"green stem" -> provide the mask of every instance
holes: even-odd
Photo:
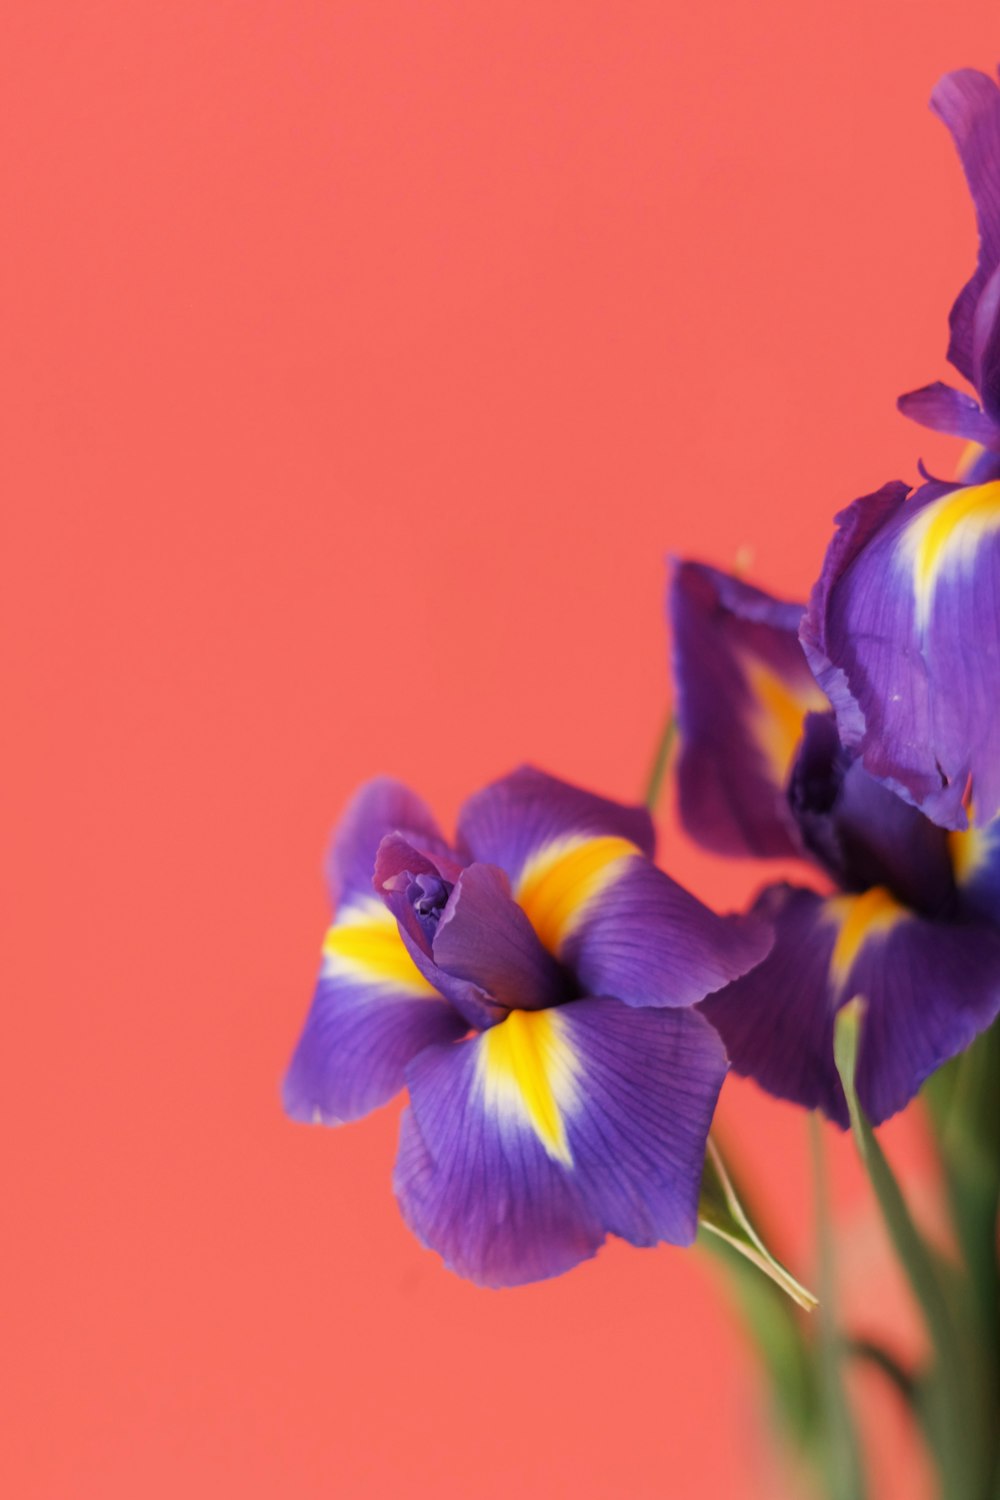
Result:
[[[656,748],[646,785],[643,801],[648,810],[652,813],[657,808],[677,731],[677,720],[672,708],[668,713]]]
[[[864,1500],[867,1490],[857,1435],[843,1380],[843,1344],[837,1327],[834,1252],[826,1164],[820,1117],[814,1113],[810,1117],[810,1136],[814,1181],[819,1290],[819,1343],[820,1387],[823,1407],[827,1460],[824,1473],[831,1500]]]
[[[863,1002],[857,997],[840,1010],[835,1029],[835,1059],[847,1100],[854,1138],[880,1208],[889,1237],[923,1315],[936,1355],[936,1369],[926,1419],[929,1439],[937,1453],[948,1500],[973,1500],[983,1492],[976,1478],[979,1467],[977,1445],[970,1431],[970,1418],[975,1409],[975,1392],[969,1389],[968,1368],[962,1344],[935,1260],[915,1225],[897,1181],[858,1100],[854,1085]]]
[[[927,1089],[932,1121],[938,1142],[955,1230],[967,1273],[960,1300],[969,1364],[968,1374],[976,1402],[966,1417],[969,1430],[978,1436],[984,1473],[1000,1464],[1000,1435],[995,1415],[1000,1397],[1000,1278],[997,1261],[997,1215],[1000,1196],[1000,1093],[995,1082],[1000,1071],[1000,1027],[995,1025],[945,1070],[945,1085]]]

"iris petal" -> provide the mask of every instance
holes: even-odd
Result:
[[[779,601],[735,578],[702,564],[683,562],[675,567],[669,597],[680,748],[678,768],[679,809],[686,831],[705,847],[726,855],[789,856],[801,852],[784,793],[806,714],[829,707],[807,664],[797,634],[804,606]]]
[[[284,1109],[295,1119],[333,1124],[357,1118],[386,1102],[403,1087],[405,1066],[426,1046],[452,1040],[465,1033],[465,1023],[418,971],[400,937],[397,924],[381,902],[371,898],[343,909],[325,938],[323,965],[307,1019],[283,1084]]]
[[[742,918],[719,917],[647,860],[632,858],[625,862],[616,879],[583,909],[563,953],[585,992],[612,995],[631,1006],[682,1007],[691,1005],[743,974],[761,960],[769,949],[772,935],[765,924]]]
[[[402,832],[409,842],[443,853],[447,847],[432,815],[424,801],[402,783],[387,777],[373,779],[361,787],[350,801],[337,828],[327,856],[326,869],[332,904],[336,907],[340,901],[371,895],[376,852],[383,837],[390,832]]]
[[[512,899],[508,877],[496,866],[473,864],[461,873],[431,943],[434,962],[448,974],[473,983],[506,1006],[534,1010],[567,998],[569,976],[540,942],[525,911]]]
[[[803,646],[836,711],[842,740],[861,751],[865,768],[947,828],[965,826],[964,800],[971,774],[977,821],[988,822],[1000,811],[1000,722],[995,711],[1000,683],[1000,483],[968,487],[924,486],[910,502],[903,486],[891,485],[851,506],[837,518],[841,527],[831,544],[802,629]]]
[[[976,312],[986,287],[1000,263],[1000,93],[993,79],[977,70],[961,69],[942,77],[932,93],[931,105],[953,136],[975,205],[980,241],[977,269],[958,297],[950,314],[951,334],[948,357],[966,378],[978,385],[975,328]]]
[[[463,806],[458,819],[458,848],[471,860],[501,866],[516,889],[527,864],[543,850],[570,841],[609,837],[623,839],[651,857],[656,843],[651,818],[645,808],[617,803],[591,794],[531,767],[523,767],[473,795]]]
[[[713,1028],[692,1012],[629,1011],[613,1000],[585,999],[550,1011],[512,1016],[484,1036],[455,1046],[428,1049],[407,1070],[412,1106],[405,1117],[394,1185],[404,1213],[412,1229],[457,1272],[487,1285],[510,1285],[556,1275],[595,1252],[609,1232],[638,1244],[689,1243],[696,1231],[697,1201],[708,1128],[727,1063]]]
[[[720,1031],[735,1069],[755,1078],[769,1092],[809,1108],[818,1108],[846,1127],[846,1107],[833,1059],[833,1019],[838,1008],[857,994],[867,1000],[857,1078],[858,1095],[868,1117],[878,1125],[905,1106],[934,1069],[964,1049],[1000,1012],[1000,932],[986,923],[929,921],[903,908],[881,887],[853,896],[826,898],[784,885],[766,890],[755,908],[775,924],[776,938],[771,954],[755,971],[704,1003],[703,1011]]]

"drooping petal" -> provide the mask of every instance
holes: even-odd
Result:
[[[435,963],[454,977],[471,982],[509,1008],[540,1009],[570,997],[570,975],[542,945],[525,911],[512,899],[509,877],[495,865],[472,864],[462,872],[443,912],[431,944]]]
[[[928,921],[901,906],[883,889],[829,898],[782,885],[766,890],[755,908],[775,924],[776,938],[771,954],[758,968],[701,1007],[722,1036],[735,1069],[756,1079],[769,1092],[809,1108],[818,1108],[845,1127],[846,1107],[833,1059],[833,1019],[840,1006],[859,994],[867,1002],[857,1078],[859,1098],[868,1117],[878,1125],[905,1106],[934,1069],[964,1049],[1000,1010],[1000,933],[985,923]]]
[[[410,843],[444,853],[447,846],[430,811],[422,799],[400,782],[381,776],[363,785],[352,798],[336,830],[327,855],[326,873],[333,906],[371,895],[376,854],[381,840],[389,833],[400,832]]]
[[[773,935],[765,924],[742,918],[719,917],[650,862],[637,856],[621,861],[614,876],[599,893],[581,907],[560,951],[586,993],[611,995],[630,1006],[683,1007],[692,1005],[748,971],[766,955]]]
[[[523,767],[472,796],[462,807],[458,821],[458,847],[469,860],[500,866],[511,879],[516,899],[528,865],[548,858],[556,848],[572,849],[586,841],[613,840],[632,845],[651,857],[655,848],[655,834],[650,816],[645,808],[612,802],[566,783],[532,767]]]
[[[996,1017],[1000,1009],[1000,931],[982,922],[942,924],[915,919],[891,930],[881,951],[876,944],[862,951],[849,980],[854,991],[868,998],[857,1077],[858,1094],[870,1119],[878,1124],[904,1107],[935,1068],[964,1050]]]
[[[283,1084],[283,1103],[288,1114],[298,1120],[336,1124],[357,1118],[386,1102],[403,1087],[405,1066],[426,1046],[453,1040],[466,1032],[466,1023],[417,970],[400,937],[396,921],[382,903],[371,895],[342,908],[326,935],[321,972],[305,1024]]]
[[[594,1254],[609,1231],[638,1244],[690,1243],[696,1230],[698,1192],[708,1129],[727,1063],[718,1037],[700,1017],[690,1012],[627,1011],[615,1001],[585,999],[549,1011],[515,1012],[485,1035],[455,1046],[429,1049],[408,1070],[411,1104],[404,1123],[394,1187],[412,1230],[458,1273],[489,1286],[512,1285],[556,1275]]]
[[[769,1093],[811,1109],[817,1108],[846,1128],[847,1109],[833,1060],[833,1020],[836,1008],[829,991],[830,964],[836,932],[832,923],[824,921],[823,900],[812,892],[778,884],[765,890],[753,907],[753,913],[773,924],[776,936],[770,953],[756,969],[704,1003],[701,1009],[721,1035],[734,1070],[753,1079]]]
[[[941,382],[936,382],[928,386],[905,394],[897,399],[898,409],[908,418],[929,429],[964,438],[985,448],[995,449],[1000,443],[1000,429],[972,397]]]
[[[911,501],[904,501],[905,487],[893,485],[856,503],[838,517],[840,529],[831,544],[802,629],[803,645],[835,708],[842,740],[860,750],[866,767],[944,826],[964,827],[963,803],[970,774],[978,821],[989,822],[1000,810],[1000,609],[1000,482],[964,487],[924,486]]]
[[[931,105],[953,136],[975,205],[980,241],[977,269],[958,297],[950,313],[951,335],[948,357],[965,377],[978,386],[975,323],[977,310],[985,289],[1000,264],[1000,92],[992,78],[976,70],[962,69],[943,76],[932,93]]]
[[[706,565],[686,561],[675,566],[669,597],[680,748],[678,768],[679,809],[686,831],[705,847],[727,855],[788,856],[801,852],[784,792],[806,713],[827,708],[827,699],[813,678],[797,637],[803,606],[774,599],[761,591]]]

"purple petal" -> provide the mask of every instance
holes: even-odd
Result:
[[[386,911],[369,896],[369,912],[350,912],[327,933],[325,961],[305,1024],[283,1084],[283,1104],[289,1115],[298,1120],[335,1124],[357,1118],[388,1101],[403,1087],[405,1065],[428,1045],[454,1040],[466,1032],[466,1023],[428,984],[413,966]]]
[[[704,1003],[701,1009],[720,1033],[735,1071],[753,1078],[767,1092],[810,1109],[819,1109],[845,1128],[848,1121],[846,1103],[833,1060],[833,1025],[835,1010],[829,992],[829,970],[837,929],[824,918],[823,900],[812,892],[777,884],[764,891],[753,907],[754,914],[774,925],[775,937],[771,952],[756,969]]]
[[[951,335],[948,357],[965,377],[976,384],[974,321],[978,304],[988,281],[1000,263],[1000,92],[992,78],[972,69],[962,69],[943,76],[932,93],[931,105],[953,135],[975,205],[980,240],[977,270],[959,295],[950,313]]]
[[[873,777],[841,747],[833,714],[808,716],[788,795],[805,845],[844,890],[861,891],[876,885],[886,885],[901,902],[927,915],[936,915],[954,901],[954,885],[947,833]]]
[[[869,1118],[878,1125],[905,1106],[932,1071],[964,1049],[1000,1012],[1000,933],[986,924],[924,920],[899,906],[878,887],[861,895],[823,898],[809,892],[778,885],[765,892],[754,908],[774,922],[777,936],[771,954],[758,969],[703,1005],[704,1012],[723,1037],[735,1070],[753,1077],[769,1092],[809,1108],[818,1108],[846,1127],[846,1109],[833,1061],[833,1019],[841,1005],[858,994],[867,1002],[857,1077],[859,1099]]]
[[[452,976],[473,983],[507,1007],[538,1010],[568,997],[569,975],[542,946],[527,915],[511,896],[508,876],[496,866],[473,864],[461,873],[432,940],[433,961]]]
[[[432,815],[423,800],[398,781],[386,777],[374,779],[362,786],[350,801],[336,830],[327,856],[326,873],[333,906],[360,896],[370,896],[376,856],[380,842],[390,832],[400,832],[412,843],[431,849],[445,851],[447,847]]]
[[[426,889],[431,883],[451,890],[437,864],[399,835],[391,834],[382,841],[376,857],[374,882],[376,891],[397,921],[401,938],[416,967],[432,987],[447,998],[473,1028],[480,1029],[493,1025],[506,1012],[502,1003],[479,985],[449,972],[436,962],[433,949],[433,938],[447,908],[447,900],[429,915],[422,910]]]
[[[532,767],[523,767],[472,796],[464,805],[458,819],[458,845],[471,861],[500,866],[516,886],[528,862],[548,847],[564,841],[605,837],[626,840],[651,857],[655,846],[655,835],[650,815],[644,808],[615,803],[570,785]]]
[[[856,503],[838,517],[841,526],[830,547],[801,632],[805,650],[836,711],[842,740],[860,750],[866,768],[945,827],[965,826],[963,802],[971,774],[977,821],[988,822],[1000,811],[1000,718],[997,714],[1000,661],[1000,483],[968,487],[925,486],[907,503],[904,486],[892,485]]]
[[[624,862],[618,876],[585,908],[565,948],[564,959],[576,974],[584,993],[611,995],[630,1006],[679,1007],[693,1005],[760,962],[770,948],[771,934],[766,926],[743,919],[721,918],[645,859],[636,856]]]
[[[686,831],[704,847],[726,854],[787,857],[801,852],[784,791],[806,712],[827,708],[826,698],[812,676],[796,634],[804,606],[773,599],[761,591],[706,565],[683,561],[675,566],[669,596],[680,747],[678,770],[679,809]]]
[[[488,1033],[455,1046],[430,1049],[420,1054],[408,1076],[411,1104],[403,1119],[393,1187],[408,1225],[423,1243],[440,1254],[451,1270],[484,1286],[509,1286],[556,1276],[597,1252],[606,1235],[598,1213],[587,1204],[578,1183],[559,1156],[552,1153],[518,1111],[515,1084],[487,1089],[484,1078]],[[548,1016],[549,1012],[513,1013],[519,1025],[521,1015]]]
[[[867,1001],[857,1073],[857,1094],[870,1119],[877,1125],[904,1107],[934,1070],[966,1048],[1000,1013],[1000,932],[985,923],[950,924],[913,920],[892,928],[883,944],[864,945],[850,976],[851,993],[863,995]]]
[[[727,1063],[713,1029],[692,1013],[628,1011],[613,1001],[587,999],[546,1012],[516,1013],[486,1035],[455,1047],[429,1049],[408,1070],[412,1107],[405,1118],[394,1187],[412,1230],[458,1273],[489,1286],[511,1285],[557,1275],[595,1252],[609,1231],[641,1245],[691,1242],[696,1229],[698,1194],[708,1128]]]
[[[996,448],[1000,442],[1000,430],[972,397],[941,382],[936,382],[928,386],[908,393],[898,398],[897,405],[901,413],[923,426],[933,430],[964,438],[988,448]]]

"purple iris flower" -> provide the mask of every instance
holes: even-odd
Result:
[[[680,747],[679,786],[681,819],[692,837],[719,853],[794,857],[808,861],[823,879],[824,892],[783,882],[765,888],[752,912],[775,927],[775,944],[763,963],[700,1007],[722,1036],[734,1067],[769,1091],[848,1125],[847,1108],[833,1057],[834,1020],[841,1006],[858,994],[867,1001],[856,1081],[865,1114],[877,1125],[902,1108],[936,1067],[965,1048],[1000,1013],[1000,838],[997,827],[949,833],[868,773],[862,760],[844,744],[835,716],[810,672],[795,630],[804,607],[779,601],[710,567],[686,561],[676,567],[670,594]]]
[[[899,410],[924,426],[968,439],[969,445],[960,477],[973,484],[1000,477],[1000,226],[1000,90],[991,76],[966,68],[943,76],[931,94],[931,106],[952,133],[975,205],[980,242],[976,269],[951,308],[948,359],[977,391],[978,400],[939,381],[899,398]]]
[[[692,1006],[760,961],[772,938],[762,923],[716,916],[653,865],[654,829],[645,809],[618,805],[526,767],[471,797],[459,815],[456,843],[450,848],[422,800],[394,781],[376,780],[357,793],[336,834],[329,863],[334,907],[315,996],[284,1084],[284,1106],[295,1119],[333,1124],[357,1118],[408,1088],[394,1187],[404,1215],[414,1232],[457,1272],[485,1285],[510,1285],[556,1275],[594,1254],[609,1232],[638,1245],[693,1240],[708,1128],[728,1062],[718,1034]]]

